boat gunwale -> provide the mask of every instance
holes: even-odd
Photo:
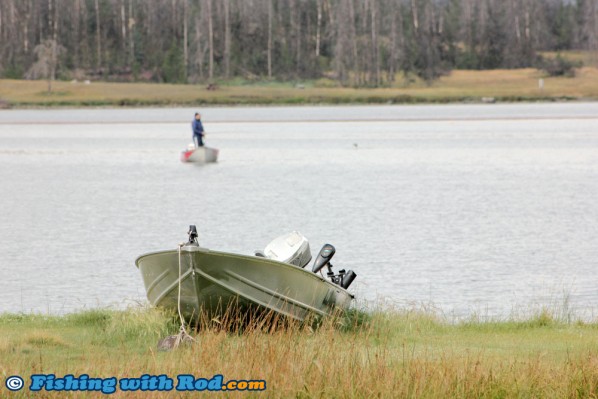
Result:
[[[325,279],[325,278],[311,271],[301,267],[287,263],[271,259],[249,255],[237,254],[220,251],[214,251],[207,248],[199,247],[198,252],[210,253],[219,256],[224,256],[237,258],[254,260],[255,257],[258,261],[266,262],[278,266],[283,266],[297,270],[308,274],[319,281],[327,284],[336,289],[338,289],[347,294],[352,300],[356,297],[346,289]],[[172,249],[170,250],[164,250],[151,252],[143,254],[136,258],[135,263],[137,268],[139,268],[139,261],[143,258],[148,256],[171,253],[175,254],[179,253],[177,249]],[[190,251],[180,250],[187,253]]]

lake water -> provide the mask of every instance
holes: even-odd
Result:
[[[58,313],[104,306],[124,307],[133,302],[146,303],[142,281],[133,260],[144,252],[173,248],[185,239],[188,225],[197,224],[202,245],[213,249],[251,254],[279,235],[296,229],[309,238],[313,255],[328,241],[338,248],[332,264],[359,274],[351,289],[363,300],[384,300],[403,306],[431,306],[447,315],[504,317],[544,306],[559,310],[565,302],[574,314],[593,319],[598,305],[598,103],[411,106],[202,108],[208,145],[221,149],[219,163],[201,166],[180,163],[178,154],[190,141],[190,123],[195,109],[73,110],[0,110],[0,311]]]

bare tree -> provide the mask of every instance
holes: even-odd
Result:
[[[224,45],[224,57],[225,69],[224,67],[225,72],[224,74],[227,79],[230,75],[230,62],[231,40],[230,13],[230,7],[229,0],[223,0],[224,12],[224,24],[225,28]]]
[[[188,76],[188,64],[189,66],[188,57],[188,0],[183,0],[183,44],[184,58],[185,80],[186,80]]]
[[[212,0],[207,0],[207,7],[208,29],[208,35],[209,57],[209,79],[212,80],[214,75],[214,52],[213,29],[213,25],[212,4]]]
[[[321,28],[322,20],[322,0],[317,0],[316,4],[317,8],[317,13],[316,34],[316,40],[315,53],[316,57],[319,57],[320,53]]]
[[[97,69],[99,69],[101,65],[101,45],[100,22],[100,17],[99,2],[100,1],[96,0],[94,2],[95,7],[96,23],[96,65]]]
[[[371,42],[372,54],[373,62],[372,62],[375,78],[375,82],[376,86],[380,86],[380,67],[379,50],[378,39],[377,8],[377,4],[374,0],[370,4],[371,28]]]
[[[66,50],[53,39],[48,39],[34,48],[34,53],[38,60],[31,66],[26,75],[28,79],[35,79],[46,78],[48,83],[48,93],[52,92],[52,83],[55,79],[59,58]]]
[[[126,50],[127,38],[127,25],[126,21],[125,4],[125,0],[120,0],[120,18],[122,45],[123,50]]]
[[[198,70],[199,76],[203,80],[203,47],[201,41],[202,38],[200,25],[196,20],[195,29],[195,44],[196,48],[195,55],[195,64]]]
[[[267,68],[268,78],[271,79],[272,77],[272,19],[273,9],[272,0],[267,0],[268,4],[268,32],[267,55]]]

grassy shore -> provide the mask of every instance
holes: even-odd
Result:
[[[564,323],[545,312],[523,321],[448,323],[430,314],[413,311],[354,313],[351,317],[326,323],[319,328],[295,326],[268,331],[263,328],[251,328],[235,333],[222,331],[217,321],[194,334],[196,341],[170,352],[160,352],[155,348],[158,339],[177,331],[177,324],[172,318],[156,310],[136,309],[125,311],[96,310],[59,317],[35,315],[0,315],[0,369],[4,377],[17,374],[25,379],[25,389],[11,394],[2,386],[2,397],[31,397],[28,387],[30,374],[82,375],[99,378],[115,377],[124,378],[165,374],[175,380],[179,373],[209,378],[220,373],[225,379],[266,380],[266,392],[203,392],[207,397],[329,398],[465,397],[472,398],[536,397],[549,398],[597,397],[598,393],[598,324]],[[111,397],[120,398],[173,397],[174,393],[124,392],[117,390]],[[62,392],[43,392],[43,398],[86,397],[90,394],[66,394]]]
[[[0,99],[8,107],[71,106],[163,106],[186,105],[284,104],[407,103],[479,102],[492,98],[498,101],[546,101],[583,99],[588,100],[598,99],[598,68],[585,67],[578,70],[576,77],[545,77],[541,71],[533,69],[474,71],[456,70],[430,85],[417,80],[407,83],[403,77],[398,77],[396,84],[389,88],[366,88],[358,89],[336,86],[336,82],[324,80],[289,83],[232,81],[219,83],[217,90],[207,90],[206,85],[177,85],[169,84],[93,82],[89,84],[59,81],[53,82],[53,91],[48,94],[46,81],[0,80]],[[544,78],[544,87],[540,90],[538,80]]]

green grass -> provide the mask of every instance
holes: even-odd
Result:
[[[178,331],[177,319],[156,309],[132,309],[125,311],[94,310],[65,316],[19,315],[7,314],[0,316],[0,369],[5,377],[16,373],[27,379],[33,373],[54,373],[58,376],[88,374],[93,377],[137,377],[143,374],[166,374],[172,378],[185,373],[208,378],[221,373],[225,379],[257,379],[267,381],[267,391],[260,394],[253,392],[201,394],[222,397],[314,398],[327,397],[381,398],[414,397],[438,398],[443,397],[495,398],[510,397],[537,398],[596,397],[598,393],[598,323],[564,322],[549,312],[543,311],[526,319],[483,322],[474,319],[452,324],[431,313],[407,310],[362,312],[354,311],[349,317],[324,321],[320,326],[279,325],[276,329],[261,325],[232,331],[220,322],[208,321],[199,332],[193,332],[196,341],[170,352],[159,352],[156,348],[158,339]],[[147,392],[125,393],[118,391],[109,397],[146,398]],[[58,393],[44,392],[43,397],[85,397]],[[30,391],[24,390],[6,397],[30,397]],[[154,392],[150,397],[168,397]]]
[[[326,79],[301,82],[252,81],[238,79],[219,82],[217,91],[206,90],[206,85],[182,85],[166,84],[93,82],[89,84],[58,81],[53,83],[53,94],[48,94],[46,81],[0,80],[0,99],[12,107],[68,106],[72,107],[99,106],[142,106],[288,104],[359,104],[477,102],[489,97],[499,101],[548,101],[581,99],[590,100],[598,99],[598,68],[584,67],[579,70],[574,78],[560,77],[548,77],[538,70],[530,69],[475,71],[456,70],[429,85],[419,80],[408,81],[399,75],[392,87],[378,88],[362,88],[340,87],[336,82]],[[537,88],[539,78],[544,78],[544,89]]]

